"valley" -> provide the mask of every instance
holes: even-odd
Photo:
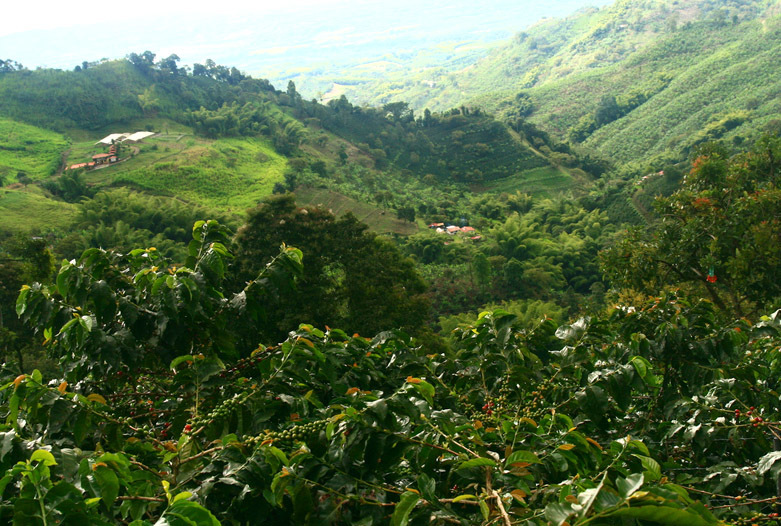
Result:
[[[12,524],[126,524],[130,526],[204,526],[269,524],[609,526],[775,524],[779,521],[781,349],[781,85],[781,3],[777,0],[624,0],[592,6],[573,0],[546,7],[498,1],[494,11],[470,3],[370,7],[358,4],[254,6],[235,19],[216,13],[208,30],[234,28],[213,61],[140,49],[69,68],[25,67],[27,56],[0,60],[0,518]],[[28,43],[25,54],[35,50],[34,32],[0,37],[0,41]],[[513,21],[555,7],[557,16],[528,25]],[[181,23],[164,36],[188,52]],[[277,21],[263,36],[252,20]],[[150,36],[161,21],[149,21],[137,34]],[[177,21],[201,19],[196,5]],[[125,28],[117,26],[114,45],[122,46]],[[59,57],[55,49],[32,56]]]

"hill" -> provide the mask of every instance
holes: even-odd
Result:
[[[59,168],[62,154],[66,149],[69,141],[66,137],[51,131],[4,118],[0,118],[0,184],[7,184],[27,180],[38,180],[52,175]]]
[[[486,58],[460,72],[432,80],[431,85],[393,91],[381,83],[372,88],[374,93],[394,93],[389,99],[414,101],[415,106],[439,109],[463,104],[482,107],[509,121],[522,116],[560,140],[570,140],[619,163],[635,162],[639,171],[660,162],[683,159],[695,144],[722,137],[738,144],[764,128],[776,126],[781,104],[776,96],[781,90],[779,68],[781,7],[777,1],[704,1],[648,0],[636,3],[622,0],[604,9],[584,9],[564,19],[545,21],[521,33],[491,52]]]
[[[297,171],[320,160],[330,171],[357,162],[372,172],[382,172],[387,177],[409,176],[421,180],[430,175],[429,184],[468,183],[523,177],[523,173],[559,164],[514,135],[508,127],[481,112],[464,108],[439,114],[427,113],[418,119],[404,102],[375,109],[355,107],[344,97],[325,105],[303,100],[292,81],[285,92],[274,89],[267,81],[250,78],[236,70],[210,62],[194,65],[192,73],[178,66],[176,54],[155,62],[154,53],[131,54],[127,60],[109,61],[77,67],[75,71],[11,69],[0,74],[0,113],[7,127],[16,121],[49,128],[68,136],[44,135],[51,151],[35,157],[48,167],[69,141],[73,143],[66,157],[69,163],[86,162],[97,150],[93,144],[106,133],[148,128],[162,133],[131,151],[139,154],[119,165],[87,176],[89,184],[128,184],[203,204],[242,208],[252,204],[283,182],[288,159],[299,158]],[[10,137],[4,141],[4,149],[16,148]],[[39,174],[50,175],[50,167]],[[173,126],[180,131],[167,134]]]

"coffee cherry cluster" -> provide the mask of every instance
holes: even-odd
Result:
[[[749,419],[749,424],[750,422],[753,427],[757,427],[766,423],[761,416],[754,416],[754,411],[755,413],[756,409],[753,405],[749,410],[745,412],[745,416]],[[743,414],[740,409],[735,409],[734,414],[736,420],[740,419]]]
[[[759,512],[752,512],[748,515],[737,519],[732,523],[736,526],[755,526],[760,523],[767,523],[771,520],[770,524],[777,524],[781,516],[780,514],[775,512],[766,514]]]
[[[511,393],[510,384],[511,379],[508,373],[502,380],[502,384],[499,391],[499,395],[496,400],[497,411],[501,412],[505,409],[508,401],[508,397],[509,397]]]
[[[552,379],[550,379],[537,385],[536,389],[527,394],[531,395],[521,411],[522,417],[533,419],[539,418],[546,412],[546,408],[544,402],[547,391],[551,388]]]
[[[310,436],[316,434],[325,429],[331,419],[323,419],[296,425],[283,431],[269,431],[262,435],[247,438],[246,442],[254,445],[268,441],[286,443],[292,444],[296,442],[303,441]]]
[[[226,418],[231,416],[235,410],[243,405],[252,393],[251,391],[236,395],[223,401],[211,411],[203,416],[190,420],[189,424],[192,428],[197,429],[205,425],[211,424],[212,422]]]

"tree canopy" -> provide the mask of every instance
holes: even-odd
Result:
[[[306,263],[295,293],[280,299],[275,309],[279,314],[271,333],[280,337],[306,319],[319,326],[337,326],[364,334],[373,334],[381,330],[400,327],[413,331],[423,326],[427,317],[428,302],[424,295],[425,285],[415,269],[413,262],[403,256],[395,245],[370,232],[350,213],[338,218],[330,211],[317,207],[297,207],[292,193],[271,197],[249,212],[246,223],[238,231],[235,240],[237,251],[235,263],[239,280],[245,280],[255,274],[282,243],[298,247],[305,253]]]
[[[286,293],[279,287],[300,271],[301,252],[286,247],[240,293],[232,293],[225,280],[231,258],[224,230],[214,222],[196,223],[188,264],[176,269],[143,248],[124,257],[90,249],[78,262],[62,264],[55,284],[24,287],[16,311],[36,328],[69,369],[68,379],[47,381],[39,371],[6,378],[0,389],[0,400],[9,417],[0,426],[1,518],[18,523],[181,525],[251,524],[258,520],[282,524],[488,524],[565,525],[657,524],[726,525],[726,521],[775,517],[767,508],[774,499],[780,468],[772,437],[779,430],[777,349],[781,339],[781,312],[752,324],[744,320],[721,324],[710,302],[671,295],[558,327],[547,319],[526,330],[506,311],[483,312],[471,327],[456,330],[452,352],[432,353],[399,331],[387,331],[370,338],[302,323],[279,344],[261,345],[240,360],[235,355],[237,325],[253,321],[270,296]]]
[[[701,150],[679,189],[669,197],[657,199],[656,204],[660,219],[650,230],[632,229],[612,248],[604,254],[603,264],[607,277],[619,286],[630,287],[652,294],[667,285],[686,286],[709,297],[722,309],[736,316],[753,315],[762,308],[771,306],[781,298],[781,284],[778,280],[781,270],[781,191],[778,187],[781,139],[766,137],[751,152],[730,157],[720,148],[710,145]]]

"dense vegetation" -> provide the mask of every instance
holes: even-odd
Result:
[[[781,419],[778,351],[781,347],[781,192],[778,187],[781,146],[770,97],[748,109],[747,94],[728,110],[692,112],[679,103],[709,83],[683,88],[690,71],[706,66],[701,51],[710,45],[714,61],[729,43],[733,59],[753,45],[762,65],[771,44],[742,36],[775,31],[778,17],[758,2],[729,2],[725,12],[699,1],[687,10],[670,2],[624,3],[533,28],[491,59],[529,50],[512,75],[525,86],[492,103],[502,120],[471,106],[417,115],[405,101],[363,108],[342,97],[325,104],[304,100],[291,81],[284,91],[212,61],[181,68],[176,54],[158,60],[149,52],[63,71],[26,69],[10,60],[0,63],[0,223],[0,519],[12,524],[123,524],[142,525],[301,524],[703,525],[776,523],[781,511]],[[119,130],[151,129],[158,135],[124,150],[122,161],[104,169],[59,171],[63,163],[102,152],[95,139]],[[677,89],[687,92],[667,102],[694,127],[685,136],[655,147],[640,115]],[[577,101],[585,81],[598,83],[588,102],[554,111],[549,104],[562,89]],[[675,50],[685,38],[695,51],[662,51],[660,32]],[[772,80],[750,92],[763,98]],[[614,136],[627,151],[610,150]]]
[[[756,138],[764,127],[778,127],[778,35],[780,20],[777,3],[758,0],[712,1],[649,0],[645,1],[620,1],[601,9],[584,9],[565,19],[549,19],[527,29],[460,73],[425,71],[429,84],[413,77],[410,82],[394,82],[404,88],[391,90],[387,83],[370,84],[350,93],[376,103],[404,100],[419,108],[443,109],[467,104],[511,117],[519,113],[559,139],[572,138],[609,159],[630,165],[634,174],[644,175],[647,167],[682,160],[698,142],[724,137],[737,142]]]
[[[456,332],[452,346],[436,353],[396,330],[368,338],[302,324],[280,344],[258,343],[259,327],[274,314],[267,299],[288,295],[292,278],[301,273],[302,252],[287,246],[244,287],[229,286],[230,253],[225,229],[214,221],[196,223],[186,265],[176,267],[151,248],[118,255],[93,248],[60,268],[55,284],[23,286],[16,312],[49,342],[51,356],[59,358],[66,378],[47,382],[39,371],[9,379],[2,390],[10,412],[4,433],[5,517],[41,523],[103,523],[120,520],[149,525],[159,518],[170,524],[252,523],[259,512],[271,523],[439,523],[614,524],[617,519],[634,523],[724,524],[721,519],[772,520],[778,469],[773,437],[778,432],[776,351],[781,340],[778,313],[753,325],[744,319],[732,322],[709,301],[668,294],[557,328],[549,319],[526,331],[515,324],[515,316],[501,310],[482,313],[474,326]],[[778,193],[771,179],[762,189]]]

